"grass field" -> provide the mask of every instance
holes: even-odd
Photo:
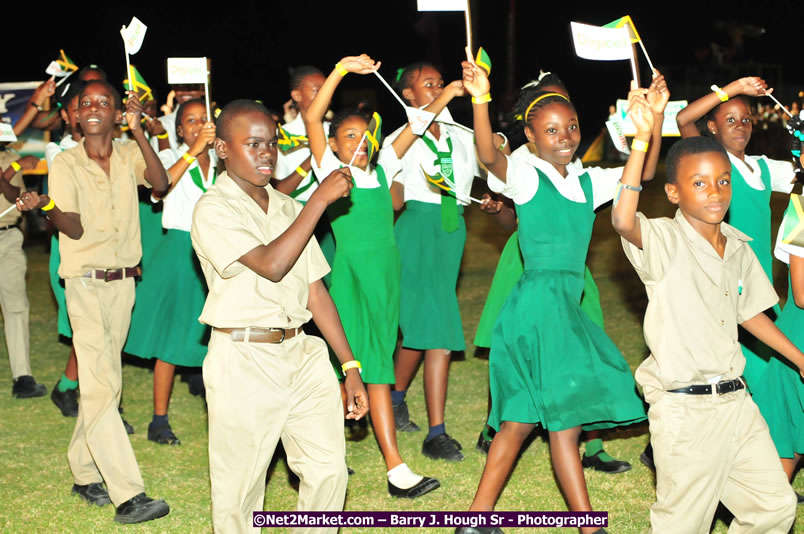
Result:
[[[174,430],[183,442],[179,447],[158,446],[145,439],[151,415],[151,370],[135,360],[123,367],[125,416],[137,430],[131,438],[150,496],[167,499],[172,512],[161,520],[122,528],[112,522],[113,508],[90,507],[69,493],[72,482],[65,454],[75,420],[62,417],[49,398],[13,400],[7,359],[0,356],[0,376],[7,377],[5,394],[0,395],[0,455],[0,529],[4,532],[193,532],[211,532],[210,497],[207,457],[207,426],[204,401],[189,394],[186,384],[176,382],[170,413]],[[350,479],[346,510],[465,510],[470,504],[486,458],[473,448],[485,418],[487,391],[487,362],[473,357],[474,332],[506,233],[489,217],[474,209],[467,210],[468,239],[458,291],[468,347],[465,360],[452,363],[447,410],[448,432],[462,443],[467,458],[459,464],[438,463],[420,455],[422,433],[398,435],[402,455],[415,471],[441,479],[442,488],[416,501],[396,500],[387,495],[384,464],[371,431],[360,440],[347,442],[348,464],[357,471]],[[648,353],[642,338],[641,321],[646,303],[645,291],[628,263],[610,225],[609,210],[604,210],[597,219],[589,263],[600,289],[608,332],[634,370]],[[623,474],[609,475],[586,471],[593,508],[609,512],[609,533],[648,531],[648,511],[654,497],[654,475],[637,460],[648,439],[647,424],[608,433],[605,447],[614,457],[630,461],[635,468]],[[26,248],[29,261],[28,292],[31,303],[31,354],[35,378],[51,389],[62,373],[69,348],[57,340],[55,307],[47,280],[47,256],[40,244],[34,243]],[[498,504],[498,510],[566,510],[566,506],[554,480],[546,440],[540,435],[525,449]],[[278,458],[269,474],[265,505],[266,510],[294,510],[297,494],[285,462]],[[664,200],[662,176],[645,188],[642,207],[651,216],[672,215],[674,209]],[[421,379],[417,376],[408,396],[412,419],[424,427],[426,422]],[[786,271],[777,261],[776,276],[778,293],[786,295]],[[405,532],[401,529],[343,529],[345,533]],[[786,201],[781,195],[773,201],[776,224]],[[726,525],[721,518],[714,525],[714,532],[726,532]],[[798,492],[804,492],[804,477],[794,483]],[[804,512],[799,510],[797,523],[804,525]],[[529,529],[509,529],[505,532],[533,532]]]

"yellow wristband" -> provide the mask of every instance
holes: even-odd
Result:
[[[14,161],[11,163],[11,167],[17,172],[21,171],[22,169],[21,165],[16,161]]]
[[[185,152],[182,156],[182,158],[189,164],[193,164],[191,163],[195,162],[196,158],[192,156],[187,152]]]
[[[46,212],[51,210],[55,207],[55,203],[53,199],[51,198],[47,205],[41,208],[41,210]]]
[[[728,94],[719,87],[717,85],[713,84],[710,88],[713,92],[715,92],[722,102],[725,102],[729,100],[729,98]]]
[[[341,76],[345,76],[349,71],[345,68],[342,66],[340,62],[336,63],[335,68],[337,71]]]
[[[642,152],[646,152],[648,151],[649,143],[635,138],[632,142],[631,147],[633,150]]]
[[[308,172],[304,170],[301,166],[299,166],[294,170],[303,178],[304,178],[308,176]]]
[[[471,99],[472,103],[479,104],[490,102],[492,99],[490,95],[490,93],[486,93],[486,94],[479,97],[472,97]]]
[[[348,370],[353,368],[357,368],[360,374],[362,374],[362,367],[360,362],[356,360],[352,360],[342,364],[341,369],[342,367],[342,371],[345,375]]]
[[[165,139],[169,138],[169,136],[168,132],[164,132],[166,133],[158,134],[157,137],[159,139]]]

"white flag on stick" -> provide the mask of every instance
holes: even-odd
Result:
[[[417,0],[417,11],[465,11],[467,4],[466,0]]]
[[[120,31],[124,41],[126,52],[130,55],[136,54],[141,48],[147,28],[140,20],[133,16],[129,26],[123,26]]]
[[[12,124],[0,123],[0,142],[16,142],[17,138],[14,132]]]
[[[203,84],[205,95],[207,116],[207,120],[212,120],[215,118],[211,114],[208,83],[209,79],[208,61],[206,57],[200,57],[196,58],[168,58],[167,62],[168,76],[168,83],[172,85],[175,84]]]
[[[632,58],[632,48],[629,33],[627,27],[613,28],[607,28],[572,22],[571,28],[576,54],[580,57],[592,60],[628,60]]]

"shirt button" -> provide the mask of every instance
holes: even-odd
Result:
[[[729,294],[728,290],[725,291],[725,296],[728,296]]]
[[[724,320],[721,320],[721,326],[724,326],[725,324]]]

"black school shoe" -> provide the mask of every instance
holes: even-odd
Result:
[[[488,454],[492,441],[491,439],[486,439],[484,432],[481,432],[476,445],[476,449],[484,454]]]
[[[592,468],[597,471],[613,474],[625,472],[631,470],[632,466],[629,462],[613,459],[609,461],[605,461],[600,456],[605,451],[601,449],[599,452],[591,456],[583,455],[582,462],[582,466],[585,468]]]
[[[147,521],[162,517],[168,514],[170,510],[168,504],[163,500],[155,500],[150,498],[144,493],[140,493],[122,504],[116,508],[115,522],[126,524],[133,524]]]
[[[455,534],[505,534],[499,527],[459,527],[455,529]]]
[[[396,429],[398,432],[418,432],[422,429],[415,423],[410,421],[408,407],[405,401],[397,405],[392,405]]]
[[[421,481],[412,487],[405,489],[397,487],[388,480],[388,491],[391,496],[399,498],[416,498],[426,494],[440,487],[440,482],[436,479],[428,477],[423,477]]]
[[[58,382],[57,385],[53,387],[51,394],[51,400],[59,409],[64,417],[77,417],[78,413],[78,389],[72,389],[62,392],[58,390]]]
[[[655,464],[654,462],[653,451],[651,443],[649,443],[644,450],[640,455],[639,459],[645,466],[654,471],[656,470]]]
[[[101,483],[92,483],[85,485],[74,484],[72,488],[72,493],[77,494],[88,503],[99,506],[103,506],[111,503],[108,493]]]
[[[429,440],[423,442],[422,451],[423,455],[432,459],[442,459],[450,461],[463,461],[464,455],[460,452],[462,448],[458,442],[445,433],[437,436]]]
[[[148,427],[148,440],[161,444],[172,445],[181,445],[181,442],[173,432],[169,423],[160,426],[156,426],[151,422]]]
[[[13,379],[12,394],[14,397],[19,399],[40,397],[46,395],[46,387],[42,384],[36,383],[33,377],[29,375],[23,375],[14,380]]]

